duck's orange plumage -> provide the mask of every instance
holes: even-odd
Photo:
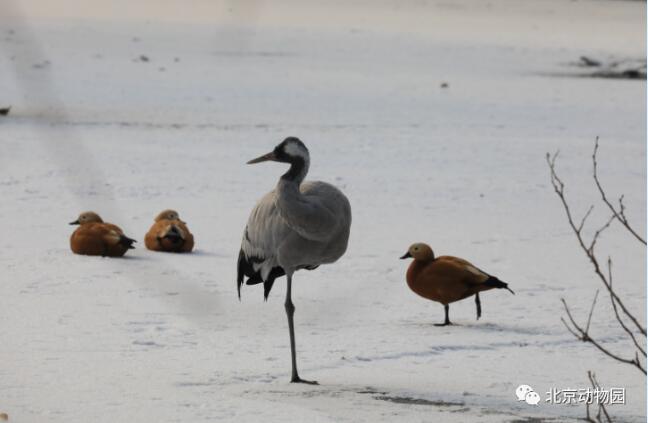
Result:
[[[406,277],[407,283],[411,290],[424,298],[441,303],[445,306],[446,314],[445,324],[450,324],[448,313],[449,304],[474,295],[477,306],[477,319],[481,314],[481,306],[479,296],[479,292],[497,288],[509,289],[507,284],[479,269],[466,260],[457,257],[447,256],[435,257],[431,248],[427,244],[417,243],[411,246],[402,258],[414,258],[407,271]]]
[[[75,254],[104,256],[113,257],[120,257],[124,255],[128,249],[135,248],[131,245],[136,241],[126,236],[125,236],[122,230],[114,224],[106,223],[94,212],[84,212],[79,215],[78,219],[70,224],[75,225],[81,225],[73,233],[70,238],[70,245],[71,249]]]
[[[147,248],[154,251],[177,252],[191,252],[194,246],[194,237],[187,227],[186,223],[180,220],[178,213],[173,210],[165,210],[156,217],[154,223],[145,236],[145,244]]]

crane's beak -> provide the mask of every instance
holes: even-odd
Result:
[[[271,152],[251,160],[246,163],[249,164],[254,164],[266,161],[276,161],[277,159],[274,152],[275,151]]]
[[[409,252],[409,251],[402,256],[399,258],[402,259],[411,258],[412,256]]]
[[[69,223],[69,225],[79,225],[80,223],[78,219],[74,221]]]

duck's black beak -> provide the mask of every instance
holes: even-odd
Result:
[[[69,223],[69,225],[79,225],[80,223],[78,219],[74,221]]]
[[[274,161],[278,160],[276,156],[274,152],[275,151],[271,152],[251,160],[246,163],[249,164],[254,164],[266,161]]]
[[[409,251],[402,256],[399,258],[402,259],[411,258],[412,256],[409,252]]]

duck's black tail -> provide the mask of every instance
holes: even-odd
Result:
[[[490,276],[489,277],[484,283],[484,285],[496,288],[502,289],[506,289],[512,293],[513,294],[515,294],[514,291],[509,288],[507,283],[503,282],[496,277]]]
[[[130,238],[124,235],[120,235],[120,237],[119,244],[124,246],[128,248],[129,249],[133,249],[135,248],[132,244],[136,242],[136,240]]]

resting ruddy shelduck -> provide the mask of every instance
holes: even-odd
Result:
[[[194,237],[186,226],[186,222],[180,220],[179,215],[175,210],[163,210],[155,219],[155,221],[145,236],[145,244],[148,250],[170,252],[189,252],[193,249],[194,243]]]
[[[72,234],[70,240],[71,249],[75,254],[104,256],[113,257],[120,257],[124,255],[128,249],[133,249],[132,244],[137,241],[126,236],[120,228],[113,224],[103,222],[100,216],[94,212],[88,211],[80,214],[77,220],[70,222],[70,225],[80,225]]]
[[[445,309],[445,323],[434,325],[439,326],[451,325],[449,318],[449,304],[474,295],[477,309],[477,320],[481,315],[481,307],[479,292],[497,288],[502,288],[514,293],[507,285],[496,277],[489,275],[462,258],[450,256],[441,256],[435,258],[434,253],[430,246],[424,243],[415,243],[410,246],[407,252],[401,259],[414,258],[407,271],[406,277],[408,286],[417,294],[425,298],[443,304]]]

